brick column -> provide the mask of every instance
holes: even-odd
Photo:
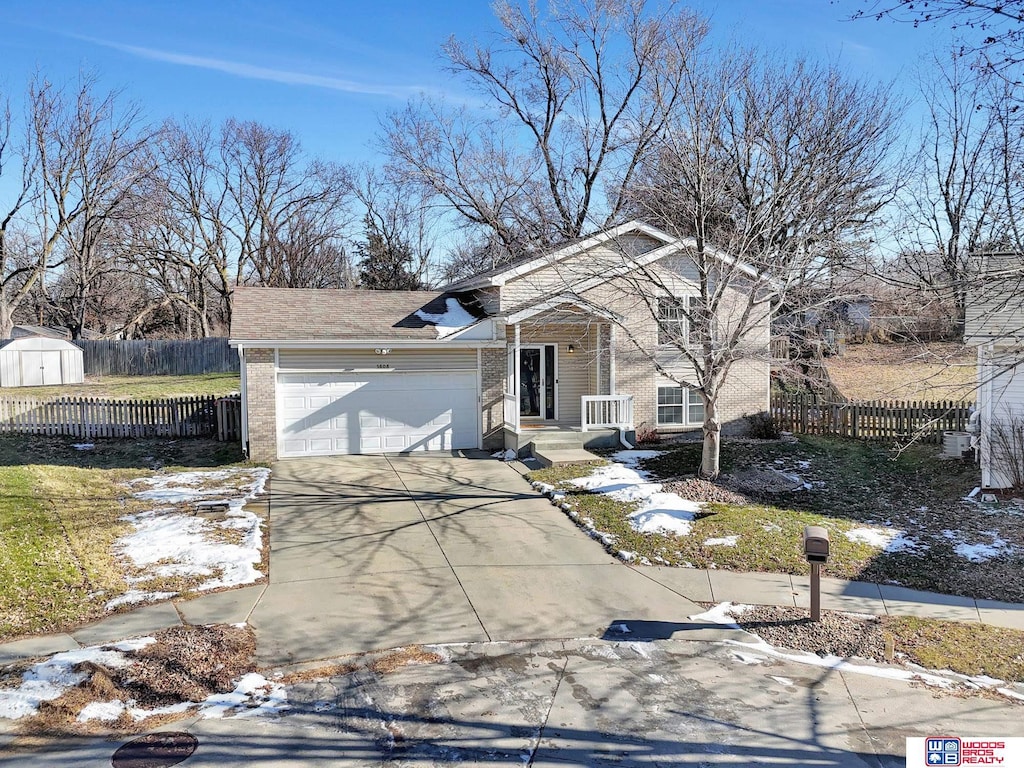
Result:
[[[276,407],[276,389],[274,355],[274,349],[245,349],[247,405],[249,452],[249,460],[257,462],[271,462],[277,459]]]
[[[481,349],[481,382],[483,445],[486,450],[498,450],[504,448],[504,440],[503,425],[504,421],[503,398],[507,373],[507,351],[500,349]]]

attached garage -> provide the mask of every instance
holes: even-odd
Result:
[[[478,447],[477,375],[472,372],[394,373],[322,373],[316,374],[278,373],[278,455],[284,457],[461,449]]]
[[[482,447],[482,351],[503,348],[504,340],[496,339],[490,319],[476,319],[450,295],[442,293],[240,288],[236,291],[232,323],[232,343],[242,355],[243,441],[254,461],[294,457],[473,449]]]

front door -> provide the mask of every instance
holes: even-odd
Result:
[[[557,345],[553,344],[523,346],[520,350],[519,385],[519,405],[521,418],[528,419],[555,420],[557,416]]]

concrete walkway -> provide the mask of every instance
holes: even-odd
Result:
[[[625,624],[635,632],[665,638],[703,640],[729,636],[729,630],[688,622],[687,617],[703,611],[695,601],[808,606],[809,586],[807,577],[656,567],[629,567],[614,559],[524,481],[515,467],[478,454],[463,456],[422,454],[281,461],[275,465],[270,494],[259,503],[269,504],[271,569],[269,584],[141,608],[64,634],[44,636],[0,645],[0,663],[120,639],[183,623],[248,622],[256,629],[258,663],[270,667],[411,644],[552,640],[607,636],[611,627]],[[1024,629],[1024,606],[824,578],[822,607],[861,613],[910,615],[978,622]]]

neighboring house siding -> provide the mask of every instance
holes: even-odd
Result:
[[[377,354],[374,349],[350,350],[290,350],[282,349],[279,353],[279,366],[281,370],[298,371],[386,371],[475,370],[477,363],[476,351],[463,349],[415,350],[411,349],[392,349],[388,354]]]
[[[1020,453],[1019,431],[1024,428],[1024,370],[1014,364],[1021,360],[1021,351],[999,346],[991,348],[979,347],[979,400],[981,424],[980,460],[982,472],[982,485],[986,488],[1009,488],[1024,474],[1021,468],[1024,458]]]
[[[558,389],[558,420],[575,425],[581,424],[582,396],[596,393],[597,344],[596,323],[573,324],[553,323],[545,324],[541,321],[537,323],[526,323],[521,326],[520,339],[522,345],[557,343]],[[507,334],[507,342],[514,346],[514,331],[509,327]],[[570,354],[567,347],[572,344],[575,352]]]
[[[1022,266],[1022,256],[1017,254],[990,254],[985,257],[982,267],[987,277],[977,282],[969,293],[965,310],[965,340],[969,345],[1013,338],[1024,339],[1024,292]]]
[[[273,349],[245,349],[247,407],[248,419],[249,459],[255,462],[269,462],[277,459],[277,435],[275,362]]]

